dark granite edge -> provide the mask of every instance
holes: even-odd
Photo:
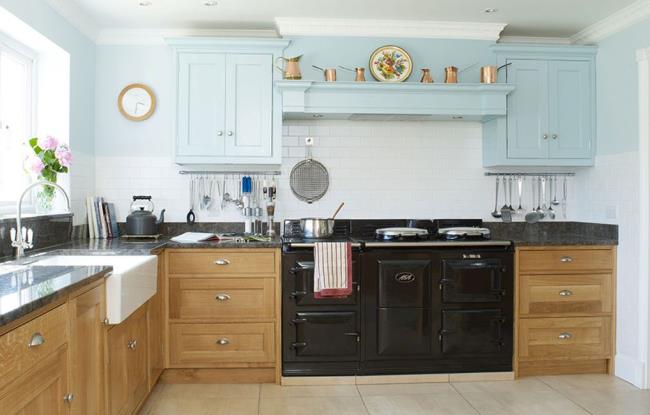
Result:
[[[78,290],[85,286],[104,278],[113,270],[113,266],[105,266],[97,267],[93,266],[85,268],[100,268],[97,272],[83,279],[45,296],[0,315],[0,329],[5,326],[42,308],[60,299],[68,296],[69,294]]]

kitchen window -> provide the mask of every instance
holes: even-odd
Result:
[[[35,60],[34,55],[26,48],[6,37],[0,37],[0,216],[14,214],[16,202],[23,188],[31,182],[30,175],[25,171],[24,162],[30,151],[27,141],[34,135],[35,108],[34,91],[34,72]]]

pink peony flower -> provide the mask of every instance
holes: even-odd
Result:
[[[56,148],[55,155],[61,165],[65,167],[70,167],[72,160],[72,154],[68,147],[66,145],[62,145]]]
[[[45,166],[43,162],[40,158],[36,157],[30,157],[27,162],[29,170],[36,174],[40,174],[43,170]]]
[[[38,142],[38,146],[42,149],[46,151],[49,150],[54,150],[56,149],[58,145],[58,141],[55,137],[51,136],[48,136],[44,139],[39,139]]]

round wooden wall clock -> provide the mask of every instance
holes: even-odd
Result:
[[[124,117],[132,121],[143,121],[149,118],[154,113],[156,105],[156,99],[152,89],[143,84],[136,84],[127,85],[120,93],[118,99],[118,106],[119,110]]]

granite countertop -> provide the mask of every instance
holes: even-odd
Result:
[[[35,266],[28,264],[14,263],[0,264],[0,328],[24,316],[77,290],[86,285],[105,277],[113,268],[109,266]]]
[[[614,225],[579,222],[542,222],[534,224],[530,224],[523,222],[504,223],[500,222],[484,222],[484,226],[490,229],[492,234],[492,239],[509,240],[513,242],[515,246],[539,246],[578,245],[618,245],[618,226]]]

